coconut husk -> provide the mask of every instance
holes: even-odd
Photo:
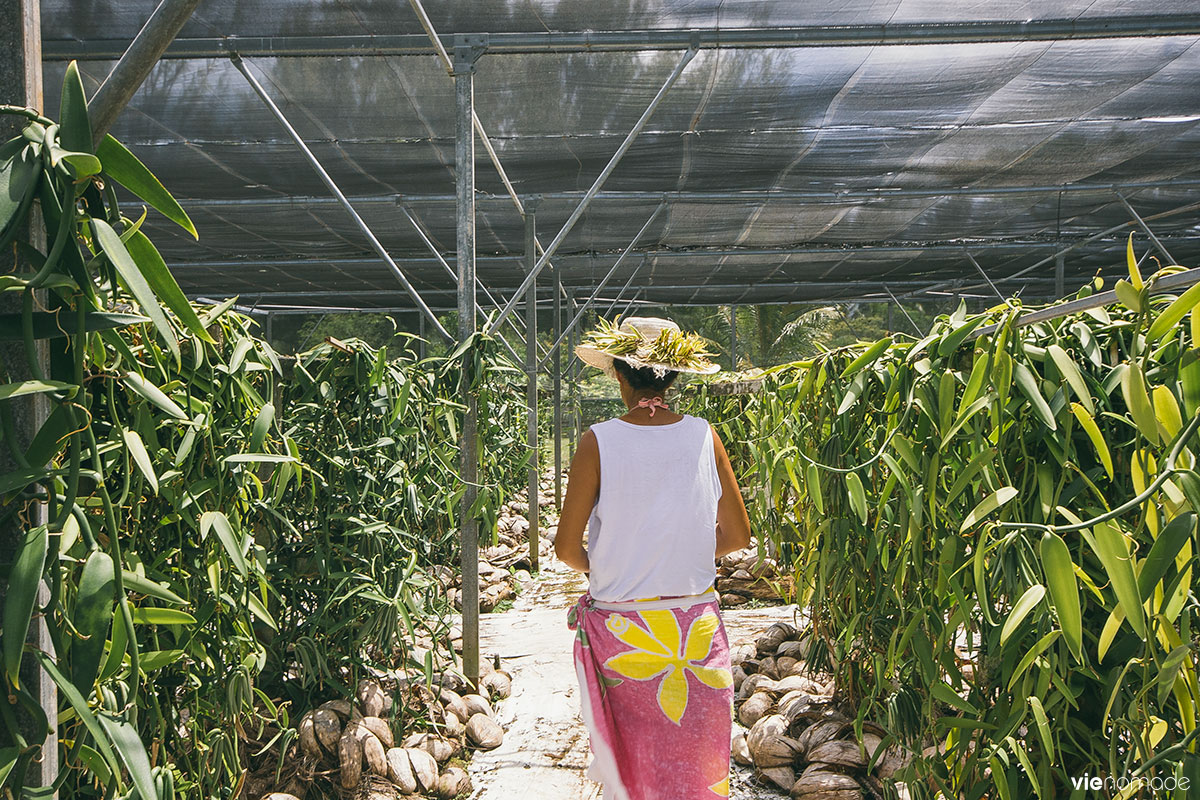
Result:
[[[738,721],[748,727],[755,725],[759,720],[770,712],[774,705],[774,701],[770,694],[763,692],[753,694],[741,704],[738,710]]]
[[[867,763],[856,741],[842,740],[830,740],[810,746],[806,753],[806,760],[812,763],[823,763],[853,769],[865,769]]]
[[[303,715],[298,727],[299,736],[302,752],[307,756],[313,758],[319,758],[324,754],[316,736],[313,720],[313,714],[310,712]]]
[[[502,743],[504,732],[502,727],[489,715],[482,713],[476,713],[466,722],[466,737],[469,742],[482,749],[493,749]]]
[[[793,800],[862,800],[863,796],[860,784],[852,777],[830,770],[819,764],[810,764],[791,788],[790,794]]]
[[[798,660],[802,660],[807,657],[808,645],[807,638],[800,640],[788,640],[781,642],[777,648],[775,653],[777,657],[785,656],[794,658]]]
[[[808,726],[796,737],[799,749],[806,760],[810,760],[809,753],[818,746],[828,741],[839,739],[847,723],[841,720],[827,720],[816,722]]]
[[[382,777],[386,777],[388,773],[388,766],[386,758],[386,749],[378,738],[371,733],[362,738],[363,759],[369,772]]]
[[[417,790],[417,783],[408,754],[403,748],[390,748],[386,754],[388,765],[388,777],[399,789],[402,794],[414,794]]]
[[[500,670],[494,670],[481,679],[481,686],[493,699],[504,699],[511,696],[512,686],[512,681],[511,677],[507,672]]]
[[[768,656],[759,660],[758,674],[762,674],[773,680],[779,678],[779,674],[777,670],[776,659],[772,656]]]
[[[436,761],[431,755],[423,750],[414,748],[406,748],[405,752],[409,758],[413,773],[418,785],[418,790],[427,792],[436,791],[438,776],[438,770]]]
[[[739,690],[747,676],[747,674],[741,666],[742,665],[733,665],[732,671],[733,686],[735,693]]]
[[[785,766],[778,767],[758,768],[757,772],[759,776],[771,784],[785,791],[789,791],[796,781],[795,772],[791,767]]]
[[[437,792],[438,796],[444,800],[452,800],[460,794],[469,793],[473,787],[466,771],[458,767],[449,767],[439,778]]]
[[[342,723],[338,716],[331,710],[324,708],[320,708],[312,713],[312,721],[315,737],[327,752],[334,754],[337,750],[338,742],[342,734]]]
[[[767,740],[758,751],[750,753],[755,765],[763,768],[781,766],[791,766],[796,761],[799,751],[795,740],[785,736]]]
[[[349,700],[339,698],[327,701],[318,708],[331,711],[337,715],[342,722],[345,722],[362,716]]]
[[[794,690],[783,695],[777,703],[778,712],[786,718],[790,724],[801,718],[814,707],[818,699],[802,691]]]
[[[727,592],[720,595],[720,606],[724,608],[728,608],[740,606],[748,603],[750,598],[744,595],[738,594],[731,592]]]
[[[760,685],[771,680],[767,676],[756,673],[748,675],[741,685],[737,693],[739,701],[746,699],[759,690]]]
[[[752,725],[747,735],[747,743],[751,753],[757,764],[756,752],[761,749],[768,740],[786,736],[788,724],[785,718],[777,714],[768,714],[761,718]]]
[[[284,792],[273,792],[262,797],[261,800],[299,800],[299,798],[292,794]]]
[[[368,729],[383,745],[385,750],[394,746],[394,740],[392,732],[387,722],[381,718],[374,716],[366,716],[357,722]]]
[[[748,659],[754,658],[757,654],[757,649],[753,643],[749,643],[741,642],[733,646],[730,653],[731,663],[736,665],[741,664]]]
[[[445,709],[448,714],[452,714],[457,717],[460,721],[464,722],[470,718],[471,714],[462,697],[454,692],[444,688],[439,694],[439,701]]]
[[[466,707],[470,716],[482,713],[490,717],[495,715],[493,708],[488,700],[479,694],[467,694],[462,696],[462,700]]]
[[[746,735],[739,731],[733,738],[731,745],[731,757],[737,763],[746,766],[753,766],[754,763],[748,748],[747,739]]]
[[[775,691],[782,693],[787,693],[793,691],[802,691],[809,695],[820,696],[824,694],[824,687],[820,684],[803,675],[789,675],[779,679],[775,685]]]
[[[353,730],[347,730],[340,738],[338,744],[338,759],[341,785],[347,789],[356,789],[361,781],[363,761],[363,745],[361,740],[355,736]]]
[[[425,733],[414,733],[406,738],[401,745],[405,748],[414,748],[423,750],[433,756],[435,760],[440,763],[447,761],[458,751],[459,745],[453,741],[437,734]]]
[[[465,732],[465,723],[458,717],[455,714],[449,713],[445,715],[441,728],[443,735],[449,738],[459,739]]]
[[[362,708],[363,716],[380,718],[385,712],[385,694],[381,686],[374,681],[367,681],[359,686],[358,694],[359,702]]]

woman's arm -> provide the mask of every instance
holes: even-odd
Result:
[[[717,510],[716,547],[715,557],[719,558],[728,553],[745,548],[750,544],[751,538],[750,524],[738,483],[726,451],[714,427],[712,431],[717,470],[722,489],[722,493]]]
[[[587,552],[583,545],[583,534],[592,510],[598,498],[600,482],[600,464],[598,444],[594,433],[589,430],[582,437],[570,467],[567,492],[565,496],[554,543],[556,557],[571,568],[587,573],[590,569]]]

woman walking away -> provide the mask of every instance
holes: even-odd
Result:
[[[715,558],[750,544],[749,521],[730,462],[718,435],[706,420],[670,411],[663,396],[680,372],[708,374],[719,369],[705,358],[704,340],[661,318],[629,318],[618,327],[604,322],[576,351],[581,359],[617,380],[628,414],[591,426],[581,439],[573,461],[555,543],[556,554],[565,564],[589,574],[589,589],[570,612],[568,623],[576,632],[574,657],[581,688],[582,714],[589,731],[593,758],[587,776],[604,784],[604,800],[699,800],[728,796],[733,687],[727,636],[721,621],[715,589]]]

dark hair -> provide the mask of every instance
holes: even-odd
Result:
[[[624,376],[633,390],[640,391],[649,390],[659,392],[664,391],[670,387],[679,375],[679,371],[669,371],[659,378],[652,367],[634,367],[622,359],[614,358],[612,363],[615,371]]]

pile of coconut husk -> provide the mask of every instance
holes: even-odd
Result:
[[[524,584],[530,581],[532,564],[529,553],[528,532],[530,528],[528,494],[527,489],[517,493],[499,509],[494,541],[485,537],[481,543],[479,564],[480,610],[485,613],[491,612],[506,601],[514,598]],[[546,562],[552,550],[556,525],[547,523],[554,501],[553,474],[549,473],[541,479],[538,497],[542,523],[539,527],[539,561]],[[435,569],[435,577],[443,594],[452,601],[454,609],[462,610],[461,574],[448,566]]]
[[[722,556],[717,563],[716,589],[720,597],[722,606],[727,608],[742,605],[753,600],[771,602],[782,602],[783,598],[781,594],[790,592],[791,580],[790,576],[781,577],[775,560],[764,554],[761,560],[755,547],[751,547]]]
[[[345,791],[356,791],[363,800],[391,800],[403,796],[450,799],[471,791],[470,779],[463,767],[449,762],[472,749],[492,749],[501,745],[505,731],[497,721],[493,704],[511,695],[511,675],[484,661],[477,693],[456,673],[448,671],[436,676],[432,687],[423,680],[397,681],[389,688],[374,680],[360,684],[356,703],[346,699],[331,700],[302,716],[298,725],[300,752],[288,751],[300,760],[286,789],[262,794],[263,800],[298,800],[314,776],[324,775]],[[400,720],[428,719],[431,729],[403,732]]]
[[[905,762],[899,750],[892,747],[881,753],[873,768],[867,769],[881,746],[885,731],[870,722],[864,723],[862,744],[855,739],[853,717],[833,699],[833,677],[809,672],[807,667],[808,639],[789,623],[774,623],[755,640],[736,643],[731,650],[735,691],[735,717],[744,728],[734,735],[732,757],[737,763],[754,767],[759,778],[789,794],[797,800],[871,800],[884,797],[881,780],[891,777]]]

